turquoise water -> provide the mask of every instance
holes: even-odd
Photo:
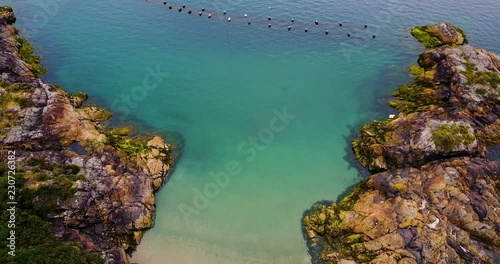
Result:
[[[496,17],[500,12],[500,3],[492,0],[479,0],[472,5],[465,1],[420,1],[416,3],[377,0],[368,2],[296,1],[292,3],[277,1],[186,1],[186,5],[227,11],[235,18],[228,24],[224,19],[200,17],[166,10],[161,1],[115,0],[89,2],[66,0],[51,9],[44,9],[38,1],[5,1],[16,9],[19,26],[36,46],[50,72],[44,77],[47,81],[60,84],[71,92],[86,91],[95,103],[117,112],[116,122],[137,124],[144,130],[153,130],[180,143],[182,155],[170,180],[158,194],[156,224],[154,229],[146,233],[132,261],[142,263],[287,263],[295,264],[310,263],[300,224],[302,214],[316,202],[325,199],[334,200],[347,188],[360,180],[359,173],[353,166],[348,144],[353,130],[369,120],[385,117],[394,111],[385,106],[392,90],[399,84],[408,81],[407,68],[424,49],[408,34],[411,25],[450,20],[467,32],[472,44],[500,53],[500,26]],[[275,115],[286,109],[291,118],[284,122]],[[297,19],[292,32],[286,32],[287,19]],[[240,18],[247,12],[253,21],[250,27]],[[273,16],[273,27],[268,30],[266,16]],[[257,137],[255,148],[248,140]],[[340,21],[345,25],[341,28],[332,25]],[[150,72],[157,70],[162,74],[152,76]],[[151,87],[142,86],[144,78]],[[327,29],[331,32],[327,37],[322,33]],[[310,28],[306,35],[303,31],[304,27]],[[319,27],[311,22],[320,20]]]

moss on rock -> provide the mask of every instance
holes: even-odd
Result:
[[[27,63],[28,67],[29,67],[31,72],[36,76],[42,75],[46,73],[47,69],[41,66],[40,63],[41,61],[40,56],[35,55],[34,53],[34,49],[28,41],[23,37],[16,35],[15,34],[15,38],[17,42],[17,46],[19,54],[19,55],[24,62]]]
[[[321,251],[317,257],[324,263],[338,263],[340,258],[352,260],[361,263],[369,262],[375,258],[376,254],[366,249],[363,243],[369,240],[364,234],[354,234],[341,225],[343,221],[343,215],[347,212],[352,210],[358,199],[370,189],[367,185],[367,180],[364,180],[355,186],[352,192],[341,200],[338,204],[324,205],[319,204],[314,206],[312,212],[304,217],[303,221],[306,232],[310,238],[315,237],[311,246],[316,247],[321,246]],[[323,241],[322,245],[317,244],[316,234],[320,236]]]
[[[471,144],[475,140],[475,136],[470,134],[469,131],[471,127],[467,125],[460,124],[451,123],[453,124],[445,124],[432,131],[432,139],[438,149],[442,151],[449,152],[453,151],[460,143],[467,145]]]
[[[489,87],[490,88],[497,89],[500,85],[500,76],[498,73],[491,71],[487,72],[481,71],[477,71],[474,64],[468,61],[466,63],[466,69],[462,74],[467,78],[468,82],[467,84],[471,85],[478,84]],[[486,89],[485,92],[486,94]]]
[[[465,44],[468,42],[466,37],[462,30],[449,23],[441,23],[439,24],[420,26],[415,27],[411,30],[411,34],[421,43],[427,48],[436,48],[445,45],[460,45]]]
[[[0,6],[0,17],[4,18],[5,19],[7,24],[11,24],[15,23],[16,19],[15,15],[11,7],[7,6]]]
[[[126,135],[131,131],[125,128],[119,128],[117,129],[107,129],[103,132],[106,136],[106,140],[105,144],[109,145],[116,149],[122,156],[128,160],[132,160],[137,159],[137,157],[148,152],[151,148],[148,146],[147,142],[144,138],[140,137],[130,137]]]
[[[80,108],[84,102],[88,99],[88,95],[86,93],[82,92],[79,92],[75,94],[69,94],[67,95],[70,101],[71,105],[72,105],[76,108]]]
[[[444,45],[444,44],[439,37],[432,29],[427,26],[417,26],[411,30],[411,34],[421,43],[427,48],[433,48],[438,47]]]
[[[373,166],[376,161],[375,159],[383,154],[383,148],[382,144],[385,142],[385,138],[386,134],[390,129],[389,122],[390,124],[391,120],[386,120],[384,121],[375,121],[371,123],[367,124],[363,126],[359,135],[352,143],[353,150],[356,158],[362,166],[367,167],[371,170],[375,171],[379,171],[381,170],[380,166]]]

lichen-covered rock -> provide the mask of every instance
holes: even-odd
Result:
[[[119,129],[114,130],[103,126],[102,122],[110,118],[112,112],[96,107],[81,107],[87,98],[86,94],[69,95],[59,87],[45,83],[32,72],[34,68],[23,61],[16,43],[17,31],[6,25],[9,21],[2,12],[8,9],[0,9],[0,92],[0,141],[5,149],[14,148],[17,152],[18,166],[23,168],[30,188],[35,189],[42,185],[54,185],[53,177],[68,177],[57,166],[67,166],[71,169],[79,168],[78,180],[72,185],[76,192],[70,199],[59,199],[54,213],[48,215],[56,235],[64,240],[79,242],[85,250],[102,252],[108,263],[128,263],[127,253],[131,253],[141,241],[143,231],[153,227],[155,207],[154,193],[162,186],[173,163],[173,148],[157,135],[149,140],[138,137],[132,138],[128,136],[129,130]],[[33,177],[34,171],[40,172],[53,167],[57,167],[55,171]],[[24,54],[30,58],[35,55]]]

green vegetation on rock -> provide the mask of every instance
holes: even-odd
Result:
[[[412,64],[410,67],[410,73],[415,76],[420,76],[425,73],[425,69],[421,67],[422,66],[416,64]]]
[[[150,149],[147,144],[146,140],[140,137],[129,137],[127,134],[131,131],[127,128],[118,128],[113,130],[109,129],[104,131],[104,133],[107,137],[106,143],[110,145],[123,154],[126,158],[130,160],[134,158],[138,155],[147,153]]]
[[[0,131],[14,126],[16,121],[19,117],[17,109],[23,109],[29,106],[30,102],[28,98],[29,94],[29,90],[31,89],[31,84],[23,83],[19,83],[9,84],[4,82],[0,86]]]
[[[474,135],[469,134],[469,126],[463,125],[462,124],[458,125],[454,123],[452,124],[445,124],[432,131],[432,139],[437,148],[442,151],[449,152],[454,150],[460,143],[464,143],[466,145],[471,144],[475,139]]]
[[[411,31],[412,36],[413,36],[421,43],[427,48],[435,48],[444,45],[443,41],[440,38],[432,28],[428,26],[416,26],[418,27],[414,27]]]
[[[460,45],[468,43],[466,36],[462,30],[449,23],[442,23],[438,24],[414,27],[411,31],[411,34],[421,43],[428,49],[435,48],[445,45]]]
[[[373,121],[372,123],[366,124],[362,127],[359,137],[352,142],[353,150],[356,158],[362,166],[371,168],[370,166],[378,156],[382,155],[382,145],[385,141],[386,134],[390,129],[389,122],[390,124],[391,120],[385,120],[383,121]]]
[[[319,255],[319,259],[326,264],[334,264],[338,262],[337,257],[352,260],[362,264],[373,260],[376,256],[373,252],[366,250],[363,243],[369,239],[363,234],[355,234],[341,226],[343,220],[341,216],[344,212],[351,211],[354,205],[362,195],[368,191],[367,180],[364,180],[355,186],[352,192],[341,200],[338,204],[326,205],[315,205],[310,213],[302,219],[307,233],[312,231],[321,237],[323,241],[323,248]]]
[[[80,108],[84,102],[88,99],[88,95],[86,93],[82,92],[79,92],[75,94],[69,94],[67,95],[70,101],[71,105],[72,105],[76,108]]]
[[[28,64],[28,66],[34,75],[36,76],[45,74],[48,70],[46,69],[40,65],[40,61],[41,61],[40,57],[34,54],[34,49],[28,41],[23,37],[21,37],[17,35],[15,35],[16,40],[19,53],[19,55],[24,62]]]
[[[25,163],[25,167],[16,174],[16,185],[18,201],[16,214],[16,256],[11,258],[8,254],[7,240],[3,239],[0,243],[0,262],[8,264],[21,263],[37,263],[72,264],[87,263],[92,264],[105,263],[99,253],[91,253],[84,251],[78,243],[72,242],[64,242],[54,235],[50,228],[49,216],[57,214],[56,207],[57,203],[71,198],[75,192],[73,185],[76,180],[83,179],[83,175],[78,174],[80,170],[79,166],[72,165],[50,164],[46,162],[44,158],[32,158]],[[1,218],[6,222],[9,216],[7,201],[7,191],[0,195]],[[0,188],[6,190],[8,185],[7,168],[3,164],[0,168]],[[0,236],[7,238],[10,231],[5,224],[0,229]]]
[[[416,77],[414,79],[410,85],[403,85],[394,91],[393,96],[398,99],[389,101],[390,106],[406,113],[425,111],[429,109],[429,106],[436,105],[438,102],[436,94],[436,86],[428,76],[427,78],[427,73],[425,69],[418,65],[410,65],[410,73]]]
[[[495,89],[500,85],[500,76],[499,74],[495,72],[490,71],[492,72],[477,71],[474,64],[468,61],[466,63],[466,71],[462,72],[467,79],[468,79],[468,83],[469,85],[478,84],[489,87]],[[483,89],[484,93],[487,91]]]
[[[0,6],[0,16],[11,15],[9,14],[13,12],[13,11],[11,7],[7,6]]]

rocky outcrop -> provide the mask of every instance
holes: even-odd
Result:
[[[304,217],[305,231],[314,260],[318,263],[498,263],[500,256],[500,162],[486,160],[486,146],[499,146],[500,116],[500,57],[484,50],[467,45],[465,35],[453,25],[443,24],[415,28],[411,33],[427,46],[438,47],[426,51],[419,57],[419,65],[412,65],[410,71],[416,77],[411,84],[399,87],[394,94],[397,99],[390,102],[392,107],[402,110],[400,114],[387,120],[374,122],[364,126],[358,138],[353,141],[353,151],[362,165],[377,173],[357,185],[351,193],[336,204],[317,204]],[[430,41],[437,45],[428,45],[429,39],[415,33],[424,31],[436,40]]]
[[[52,186],[62,182],[66,183],[70,176],[76,179],[70,186],[75,193],[68,199],[58,199],[55,211],[49,214],[53,232],[64,240],[79,242],[85,250],[101,252],[105,255],[108,263],[128,263],[126,253],[131,253],[140,242],[143,231],[153,226],[155,206],[155,192],[162,186],[172,165],[173,159],[173,151],[171,146],[158,136],[148,139],[128,136],[130,129],[112,129],[101,124],[113,115],[109,111],[91,106],[82,106],[87,97],[83,92],[75,95],[68,94],[58,86],[48,84],[36,77],[39,72],[45,70],[37,64],[39,58],[32,54],[28,42],[17,35],[17,31],[11,24],[16,21],[11,8],[0,8],[0,140],[5,149],[16,149],[19,166],[23,166],[28,188],[35,190],[43,186]],[[66,170],[62,165],[77,169]],[[68,179],[59,179],[68,173]],[[38,195],[35,200],[44,200]]]
[[[500,144],[499,132],[500,118],[500,79],[499,74],[500,56],[468,45],[462,46],[445,46],[424,52],[419,59],[419,65],[413,65],[411,71],[415,78],[412,84],[399,87],[394,94],[397,99],[392,101],[390,105],[404,112],[393,119],[374,122],[363,127],[360,138],[353,142],[354,153],[361,164],[374,172],[407,166],[418,166],[433,160],[462,155],[485,157],[487,146]],[[444,137],[448,129],[449,136],[461,139],[457,141]],[[438,26],[426,26],[434,28]]]

